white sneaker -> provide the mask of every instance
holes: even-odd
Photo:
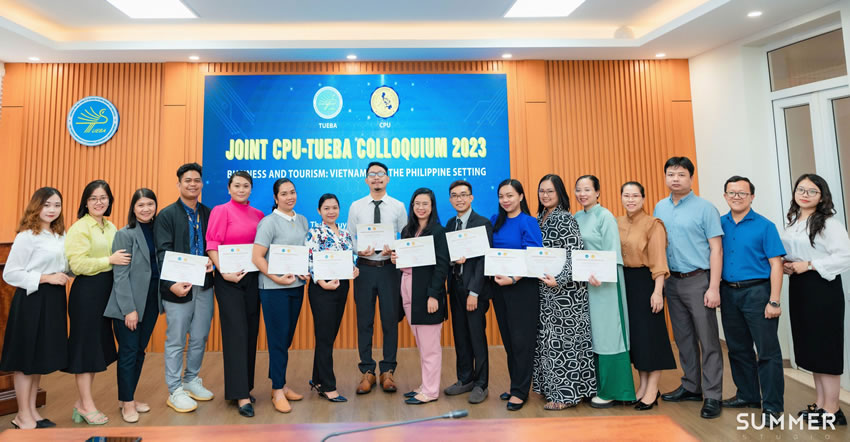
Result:
[[[196,377],[196,378],[189,382],[183,384],[183,387],[191,398],[201,401],[208,401],[214,399],[214,394],[203,386],[202,380],[200,377]]]
[[[192,399],[182,387],[178,387],[168,398],[166,404],[177,412],[186,413],[196,410],[198,405],[196,401]]]

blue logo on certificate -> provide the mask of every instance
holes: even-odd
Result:
[[[119,122],[119,116],[117,110],[113,104],[105,98],[97,96],[89,96],[80,100],[71,108],[67,118],[67,126],[70,134],[78,143],[88,146],[97,146],[106,142],[116,133]]]

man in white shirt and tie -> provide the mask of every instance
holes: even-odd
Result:
[[[383,250],[376,250],[370,247],[358,252],[357,264],[360,274],[354,281],[354,298],[356,307],[358,338],[358,347],[360,358],[359,366],[362,376],[356,392],[360,394],[369,393],[376,382],[376,368],[380,368],[380,381],[382,389],[386,392],[396,392],[397,388],[393,376],[397,363],[396,359],[398,342],[397,326],[401,307],[400,302],[400,282],[398,270],[390,261],[391,250],[390,245],[385,245]],[[353,202],[349,208],[347,224],[357,251],[357,224],[383,224],[392,225],[395,238],[407,222],[407,212],[403,203],[387,195],[386,187],[390,179],[388,168],[384,163],[372,162],[367,166],[365,182],[369,186],[370,194]],[[372,356],[372,344],[376,298],[378,303],[383,333],[383,358],[378,366]]]

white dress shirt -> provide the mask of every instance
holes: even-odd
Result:
[[[68,265],[64,251],[65,236],[44,230],[35,236],[30,229],[17,234],[12,246],[3,273],[3,280],[10,285],[24,289],[30,295],[38,290],[42,275],[68,271]]]
[[[349,208],[347,224],[347,229],[351,234],[354,246],[355,254],[357,249],[357,224],[374,224],[374,199],[369,195],[364,197],[353,202]],[[380,211],[382,224],[392,224],[394,229],[395,236],[398,237],[398,235],[407,223],[407,214],[405,205],[399,201],[386,194],[378,200],[383,202],[378,206]],[[360,258],[378,261],[390,259],[390,256],[385,256],[381,255],[380,251],[376,251],[372,256],[362,257]]]
[[[815,237],[813,248],[809,239],[807,221],[798,222],[790,226],[786,226],[780,234],[781,240],[787,253],[785,259],[789,261],[811,261],[812,265],[821,277],[829,281],[834,280],[837,275],[850,270],[850,238],[847,231],[841,223],[834,217],[827,218],[824,229]]]

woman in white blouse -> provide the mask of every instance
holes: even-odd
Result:
[[[839,407],[840,378],[844,362],[843,351],[845,334],[843,329],[844,317],[844,299],[840,273],[850,270],[850,239],[845,228],[834,216],[835,212],[829,187],[823,178],[814,174],[803,174],[795,184],[794,196],[787,217],[788,223],[781,236],[786,252],[784,267],[785,273],[790,275],[789,294],[789,310],[795,357],[798,366],[813,372],[817,395],[816,401],[798,414],[807,415],[807,419],[838,425],[846,425],[846,418]]]
[[[9,285],[17,287],[11,306],[5,334],[0,370],[14,372],[14,383],[18,408],[18,413],[11,423],[16,428],[28,429],[54,427],[54,423],[40,415],[36,407],[36,397],[41,376],[66,368],[67,361],[67,331],[65,285],[70,281],[67,273],[68,265],[64,255],[64,222],[62,214],[62,195],[56,188],[44,187],[34,193],[23,215],[3,273],[3,278]]]

